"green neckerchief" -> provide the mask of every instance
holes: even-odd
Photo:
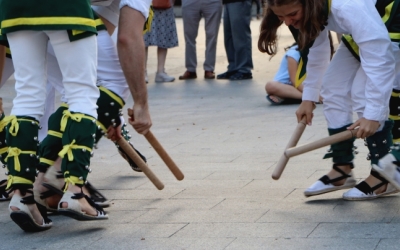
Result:
[[[400,18],[400,10],[399,6],[400,0],[378,0],[375,6],[382,19],[386,26],[390,37],[392,42],[400,43],[400,27],[396,21]],[[343,35],[341,39],[346,46],[356,59],[360,61],[359,48],[352,36],[350,34],[346,35]]]
[[[296,78],[295,87],[297,88],[302,84],[305,79],[307,75],[306,71],[306,67],[308,60],[309,49],[313,46],[314,41],[313,41],[302,50],[299,50],[300,54],[300,57],[298,66],[296,74]],[[290,30],[297,43],[298,41],[298,37],[299,31],[293,27],[289,25],[289,30]],[[324,11],[327,17],[329,15],[331,7],[331,0],[326,0],[326,3]],[[326,27],[322,26],[321,29],[322,30]]]

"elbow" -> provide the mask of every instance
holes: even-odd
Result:
[[[131,42],[131,38],[127,35],[126,34],[122,34],[119,32],[117,37],[117,41],[118,47],[123,48],[129,47],[128,46]]]

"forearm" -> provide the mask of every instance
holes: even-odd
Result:
[[[121,8],[121,14],[118,37],[118,52],[121,65],[133,98],[136,106],[137,105],[144,107],[148,107],[147,96],[147,89],[144,78],[145,64],[145,48],[143,38],[142,29],[145,19],[141,13],[128,7]],[[135,23],[135,26],[130,24]],[[138,21],[141,24],[137,24]]]

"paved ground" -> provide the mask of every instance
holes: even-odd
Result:
[[[280,181],[273,181],[270,176],[296,124],[294,113],[297,105],[275,107],[269,105],[265,99],[264,83],[271,78],[278,67],[281,55],[272,59],[258,52],[257,44],[259,20],[252,23],[253,38],[254,80],[234,82],[215,80],[204,80],[201,76],[196,80],[157,84],[153,82],[156,65],[156,51],[151,47],[149,58],[149,95],[153,125],[152,130],[184,173],[186,178],[180,182],[176,180],[144,138],[136,134],[132,135],[134,144],[147,157],[151,168],[165,184],[165,189],[159,192],[143,174],[135,173],[118,155],[111,142],[103,139],[93,159],[90,179],[113,203],[107,210],[111,218],[105,222],[80,222],[60,216],[52,216],[54,227],[46,232],[34,234],[23,233],[10,219],[7,210],[7,203],[0,203],[0,249],[266,249],[400,249],[400,236],[399,197],[395,196],[364,202],[349,202],[341,199],[341,191],[313,198],[304,198],[303,191],[329,169],[331,163],[327,160],[321,161],[325,148],[291,159]],[[181,47],[170,50],[166,67],[168,73],[177,77],[184,72],[184,44],[181,19],[176,19]],[[312,141],[326,136],[326,126],[320,105],[315,112],[315,118],[312,126],[307,128],[300,143]],[[355,175],[360,178],[368,176],[369,167],[365,159],[367,151],[359,139],[359,154],[355,161]],[[223,44],[222,28],[218,44],[216,73],[224,72],[227,64]],[[200,30],[198,41],[198,74],[202,76],[202,63],[204,59],[204,31]],[[3,98],[10,100],[14,95],[11,82],[1,90]],[[280,48],[293,43],[286,29],[281,34]]]

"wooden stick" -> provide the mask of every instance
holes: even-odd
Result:
[[[356,137],[356,134],[358,129],[353,129],[355,130],[350,130],[344,131],[334,135],[327,137],[321,139],[307,144],[295,147],[290,148],[285,150],[285,154],[288,158],[302,154],[316,149],[336,143]]]
[[[298,142],[306,127],[306,117],[303,117],[301,121],[297,124],[297,126],[290,139],[285,149],[287,149],[296,146]],[[275,180],[278,180],[283,172],[288,162],[289,158],[284,153],[280,158],[272,174],[272,178]]]
[[[184,175],[172,159],[164,149],[160,143],[158,141],[151,131],[148,131],[145,135],[145,137],[158,154],[173,174],[176,178],[178,180],[182,180],[184,179]]]
[[[128,143],[124,138],[117,139],[117,143],[124,151],[138,166],[149,179],[156,187],[158,190],[162,190],[164,187],[164,185],[158,178],[150,169],[146,164],[130,145]]]

